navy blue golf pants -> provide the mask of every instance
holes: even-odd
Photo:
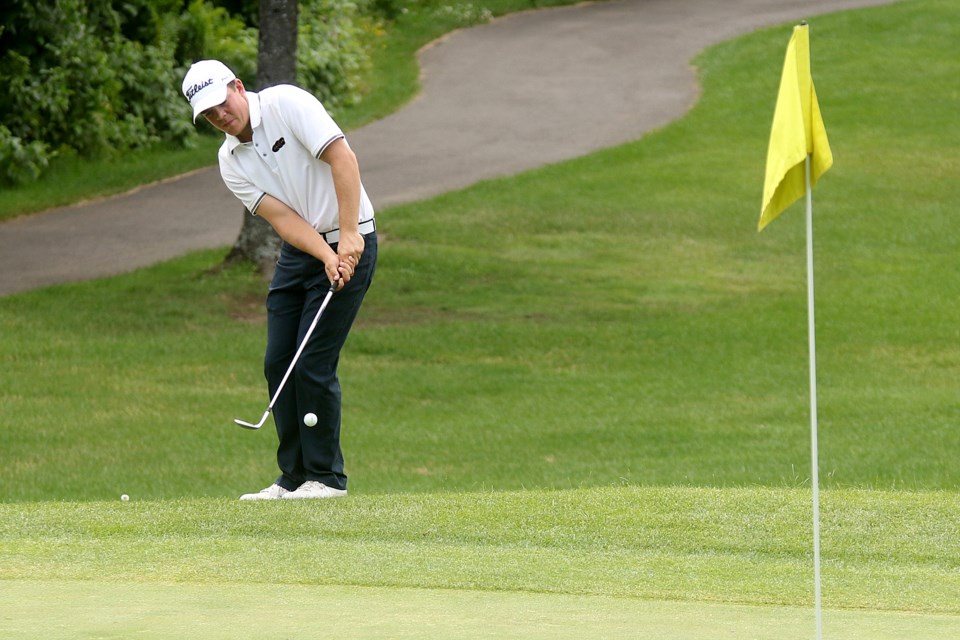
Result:
[[[287,490],[294,490],[304,482],[314,480],[336,489],[346,489],[347,480],[340,443],[341,417],[341,389],[337,373],[340,353],[374,275],[377,259],[377,238],[375,232],[364,236],[365,248],[358,266],[349,283],[332,297],[274,407],[273,414],[279,439],[277,458],[281,475],[275,482]],[[270,398],[274,395],[293,357],[330,287],[322,262],[284,242],[267,298],[268,337],[264,363]],[[315,413],[319,421],[312,427],[305,426],[303,419],[307,413]]]

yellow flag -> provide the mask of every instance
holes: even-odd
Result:
[[[832,166],[833,159],[823,122],[810,70],[809,41],[808,25],[804,24],[795,27],[787,48],[768,149],[762,207],[758,230],[762,230],[765,226],[806,192],[805,162],[807,155],[811,155],[810,187],[814,186],[820,176]]]

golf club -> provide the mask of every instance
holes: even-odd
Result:
[[[234,422],[241,427],[254,430],[261,428],[267,419],[296,364],[300,356],[318,323],[320,318],[337,288],[339,281],[334,281],[332,284],[297,350],[287,370],[262,417],[257,423],[246,422],[235,418]]]

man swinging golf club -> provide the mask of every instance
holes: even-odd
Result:
[[[337,373],[339,355],[373,277],[378,256],[373,207],[361,183],[357,160],[338,126],[314,96],[292,85],[279,85],[252,93],[221,61],[205,60],[194,63],[183,79],[182,92],[192,106],[194,122],[201,115],[226,136],[218,154],[220,171],[225,184],[250,212],[268,221],[284,242],[267,297],[267,341],[264,366],[279,442],[277,459],[281,474],[270,486],[256,493],[243,494],[241,500],[324,498],[346,496],[348,484],[340,445],[341,391]],[[316,415],[316,426],[303,424],[307,413]]]

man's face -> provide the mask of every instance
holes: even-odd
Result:
[[[245,90],[238,79],[233,86],[228,87],[226,100],[221,104],[203,111],[202,114],[210,124],[225,133],[239,137],[249,126],[249,106],[245,96]]]

